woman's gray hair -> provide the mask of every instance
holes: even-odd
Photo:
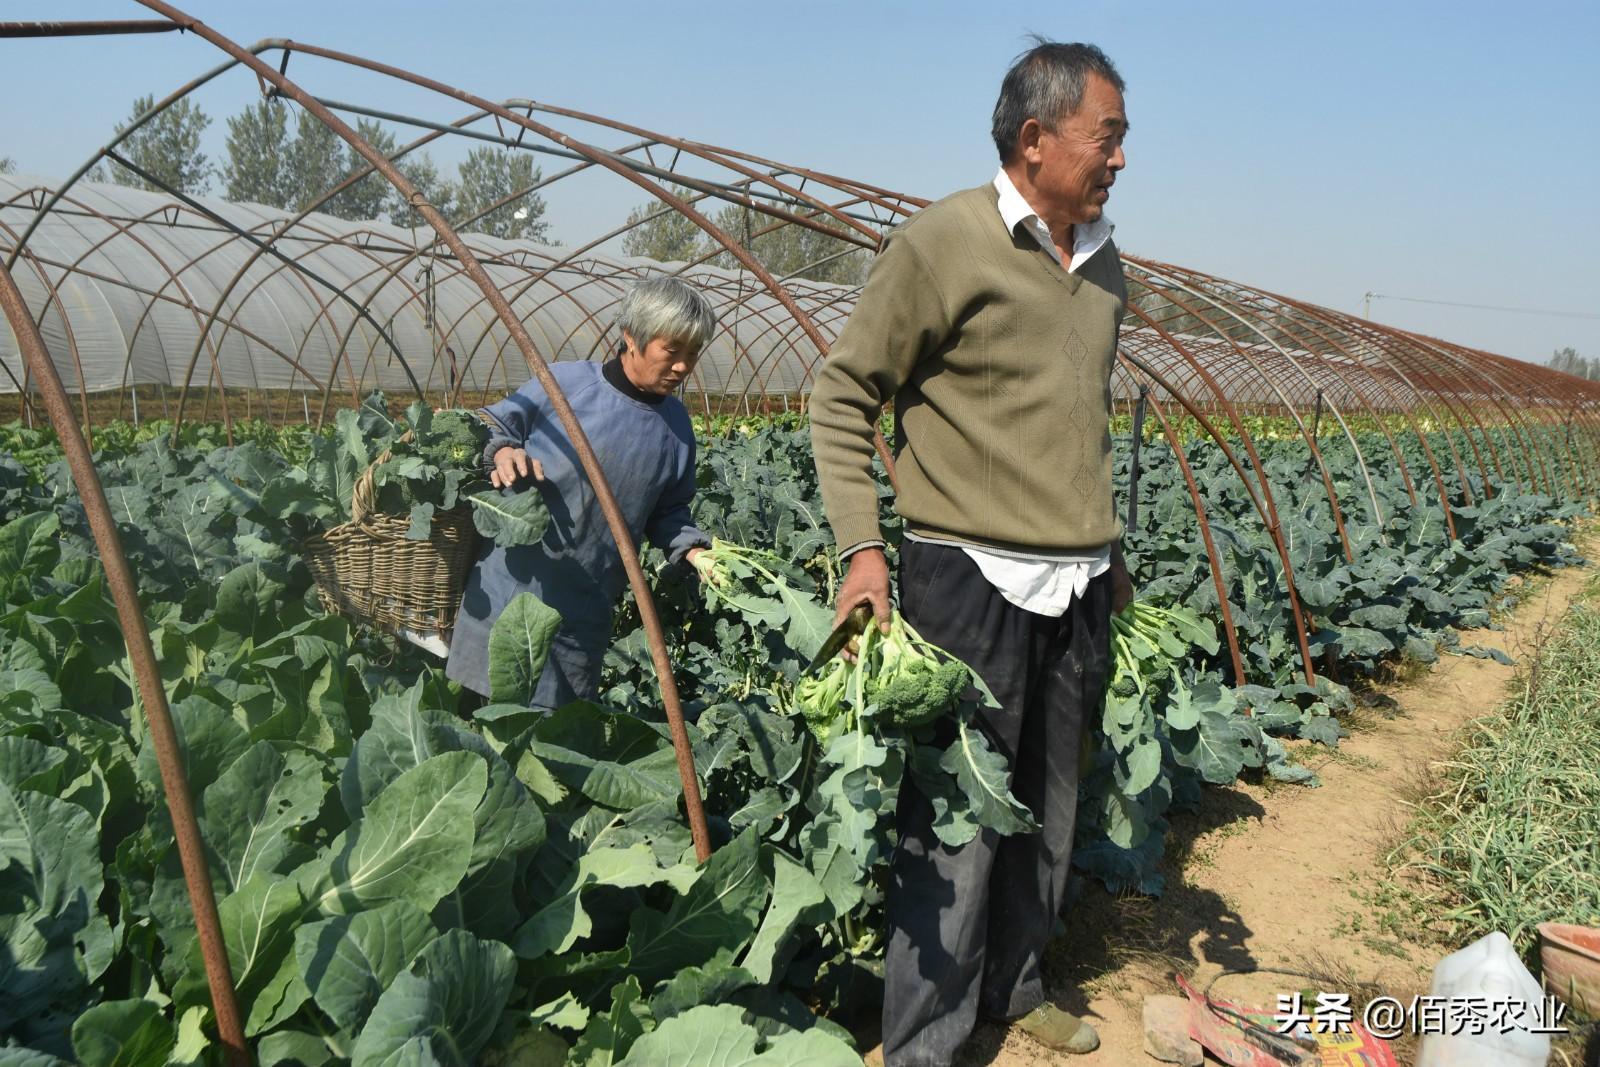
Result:
[[[676,278],[658,274],[638,282],[623,297],[617,320],[618,328],[633,337],[641,349],[657,338],[680,342],[692,350],[702,349],[716,329],[717,320],[709,302],[699,290]]]
[[[992,118],[992,136],[1002,163],[1009,162],[1014,154],[1021,128],[1030,117],[1054,132],[1057,122],[1076,111],[1081,104],[1088,76],[1092,73],[1103,78],[1120,92],[1125,90],[1124,82],[1106,55],[1094,45],[1081,43],[1056,43],[1034,35],[1035,47],[1019,56],[1005,75]]]

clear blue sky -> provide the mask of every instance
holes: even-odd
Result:
[[[1211,272],[1358,314],[1363,293],[1585,313],[1591,318],[1565,318],[1374,300],[1373,319],[1538,362],[1562,345],[1600,357],[1600,6],[1591,2],[1318,4],[1256,3],[920,3],[684,4],[333,0],[257,3],[189,1],[186,9],[242,42],[283,36],[366,54],[494,98],[527,96],[932,197],[989,179],[996,167],[987,122],[1001,74],[1029,31],[1100,44],[1128,80],[1129,163],[1108,209],[1126,251]],[[102,142],[137,94],[166,92],[222,58],[202,41],[174,36],[0,42],[0,154],[14,157],[23,173],[64,176]],[[12,0],[0,18],[142,17],[132,0]],[[384,86],[299,59],[289,69],[319,94],[376,103]],[[617,188],[615,204],[551,200],[556,235],[577,238],[637,197]],[[237,70],[199,98],[214,119],[212,156],[221,154],[222,119],[254,98],[255,79]],[[401,94],[390,105],[450,119],[462,108]]]

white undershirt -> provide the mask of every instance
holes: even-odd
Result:
[[[1110,570],[1110,544],[1094,551],[1076,553],[1024,554],[960,546],[1007,601],[1033,613],[1056,618],[1064,614],[1074,597],[1081,597],[1092,579]],[[1059,265],[1062,259],[1045,223],[1024,199],[1002,167],[993,182],[998,194],[998,211],[1009,233],[1021,226]],[[1103,214],[1096,222],[1074,225],[1071,263],[1061,265],[1072,274],[1107,243],[1114,227]]]

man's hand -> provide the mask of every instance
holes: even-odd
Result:
[[[509,488],[520,478],[527,477],[530,473],[535,481],[543,482],[544,478],[542,464],[536,459],[531,459],[524,449],[507,446],[497,451],[493,458],[493,468],[490,478],[492,485],[498,488]]]
[[[855,606],[864,603],[869,604],[882,631],[887,633],[891,627],[892,612],[888,566],[883,549],[876,547],[859,549],[849,556],[847,573],[837,597],[834,625],[838,626]]]
[[[1112,546],[1110,570],[1112,581],[1112,609],[1114,614],[1120,614],[1135,600],[1135,591],[1123,557],[1120,544]]]
[[[696,546],[688,550],[683,558],[695,570],[700,581],[714,586],[718,584],[710,565],[703,567],[696,560],[708,549],[704,546]]]

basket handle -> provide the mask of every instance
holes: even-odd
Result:
[[[392,458],[392,446],[378,455],[358,478],[353,486],[351,505],[351,522],[357,525],[363,525],[367,518],[375,509],[375,496],[374,477],[375,469]],[[414,439],[414,431],[408,430],[393,442],[393,444],[408,443]]]

